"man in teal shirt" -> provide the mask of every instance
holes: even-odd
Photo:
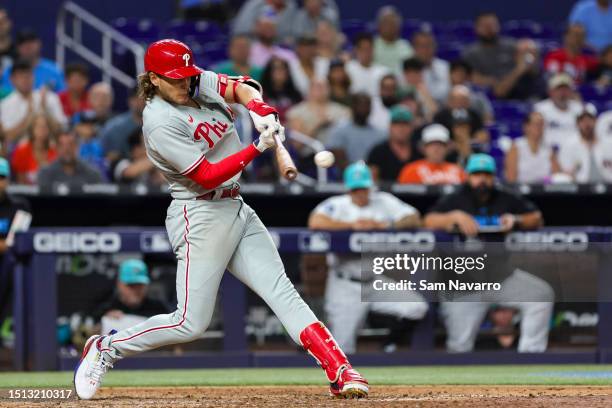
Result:
[[[226,74],[230,76],[249,76],[258,81],[260,80],[263,70],[261,67],[250,65],[248,61],[250,53],[251,41],[247,35],[239,35],[241,34],[233,36],[230,42],[228,51],[230,59],[220,62],[211,69],[216,72]]]

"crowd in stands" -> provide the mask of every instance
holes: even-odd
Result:
[[[394,6],[381,6],[375,19],[369,22],[344,21],[334,0],[247,0],[228,24],[218,29],[226,47],[221,54],[201,52],[193,45],[197,63],[219,73],[250,76],[261,82],[267,102],[277,107],[288,130],[290,148],[303,172],[314,174],[313,151],[302,138],[291,138],[292,133],[314,139],[336,154],[336,165],[329,175],[338,180],[342,170],[350,163],[364,159],[378,181],[431,184],[458,183],[464,180],[463,167],[472,153],[486,152],[496,158],[499,178],[508,182],[539,183],[555,181],[612,182],[612,111],[612,59],[612,6],[608,0],[585,0],[575,4],[563,32],[545,41],[527,29],[508,29],[492,11],[477,15],[470,26],[456,22],[434,24],[405,19]],[[93,67],[81,62],[68,63],[62,71],[55,62],[41,57],[42,42],[33,30],[14,30],[7,10],[0,10],[0,123],[2,130],[1,154],[10,161],[13,181],[24,184],[92,181],[127,183],[135,182],[162,185],[164,180],[149,162],[143,150],[141,128],[144,103],[133,89],[128,96],[128,112],[116,112],[112,86],[102,82],[92,83]],[[270,159],[262,158],[245,174],[248,180],[273,181],[277,176]],[[255,130],[246,119],[237,126],[246,142]],[[195,39],[205,45],[208,37]],[[190,44],[191,38],[179,38]]]

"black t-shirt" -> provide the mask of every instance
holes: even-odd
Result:
[[[388,141],[383,141],[372,148],[367,158],[367,164],[377,166],[379,170],[379,179],[385,181],[396,181],[402,168],[408,163],[415,160],[414,149],[410,157],[407,161],[401,161],[394,155],[390,148]]]
[[[142,304],[135,308],[131,308],[121,302],[116,292],[108,302],[104,303],[94,310],[92,314],[95,320],[100,320],[104,314],[112,310],[119,310],[126,314],[148,317],[160,314],[165,314],[170,312],[170,310],[166,304],[159,300],[153,299],[146,297]]]
[[[7,235],[9,231],[11,224],[17,210],[21,210],[31,212],[29,204],[25,199],[14,197],[7,195],[2,196],[4,197],[0,197],[0,238],[4,239]]]
[[[484,204],[477,202],[468,185],[464,184],[455,192],[446,196],[441,197],[435,205],[429,211],[443,213],[455,210],[461,210],[476,217],[491,217],[500,216],[506,213],[518,215],[536,211],[539,209],[530,201],[501,187],[495,187],[488,202]]]

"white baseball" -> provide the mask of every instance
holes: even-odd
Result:
[[[325,150],[319,152],[315,154],[314,159],[315,164],[319,167],[325,168],[329,168],[330,167],[334,164],[335,160],[335,156],[334,155],[331,151]]]

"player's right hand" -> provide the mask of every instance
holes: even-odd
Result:
[[[463,211],[457,210],[452,212],[453,226],[456,226],[464,235],[469,236],[474,236],[478,235],[479,226],[475,219],[469,214]]]
[[[276,144],[274,137],[274,134],[278,133],[280,140],[283,141],[285,140],[284,127],[277,123],[269,125],[267,129],[262,132],[259,137],[254,143],[256,148],[261,152],[265,151],[267,149],[275,146]]]

